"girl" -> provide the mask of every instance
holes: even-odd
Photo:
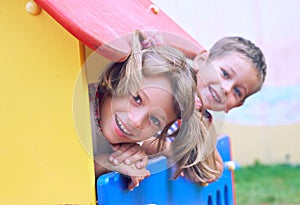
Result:
[[[193,65],[197,78],[197,83],[198,91],[201,96],[201,103],[200,107],[211,110],[228,112],[232,109],[243,105],[246,99],[261,89],[265,79],[267,66],[266,64],[264,55],[260,48],[256,46],[253,42],[241,37],[233,37],[229,36],[221,39],[216,42],[209,51],[203,50],[199,53],[186,52],[186,57],[190,58],[194,58]],[[181,42],[180,39],[171,42],[169,39],[173,39],[177,36],[165,35],[166,43],[171,44],[176,47],[185,52],[186,45],[181,45],[176,42]],[[113,153],[111,159],[112,162],[117,161],[127,160],[127,156],[120,153]],[[153,143],[148,143],[149,141],[143,145],[148,154],[156,152]],[[216,156],[219,173],[222,173],[223,167],[223,162],[218,152],[216,151]],[[133,153],[132,149],[125,147],[118,148],[124,153],[128,150]],[[176,130],[176,125],[172,128]],[[210,114],[206,111],[209,118]],[[132,160],[133,156],[128,159]]]
[[[150,174],[145,168],[138,169],[134,164],[129,165],[122,163],[115,165],[109,162],[108,156],[112,151],[112,146],[122,143],[129,143],[137,147],[137,142],[141,142],[150,138],[159,132],[157,137],[158,151],[169,157],[171,164],[176,163],[176,169],[173,178],[177,178],[182,171],[188,169],[186,175],[202,181],[214,179],[217,175],[215,159],[213,152],[215,148],[216,135],[209,136],[208,124],[204,119],[201,112],[195,109],[196,77],[192,68],[186,64],[185,57],[181,52],[168,46],[155,46],[153,42],[149,46],[149,41],[140,32],[135,31],[131,42],[132,52],[125,62],[111,64],[101,76],[99,84],[90,87],[91,109],[95,163],[95,172],[97,176],[112,170],[131,176],[132,182],[127,188],[132,189],[141,180]],[[164,149],[168,130],[173,123],[181,118],[181,127],[173,134],[174,140],[169,149]]]

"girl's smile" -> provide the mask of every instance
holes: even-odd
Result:
[[[127,126],[121,121],[122,120],[118,118],[116,114],[115,117],[116,127],[115,127],[117,134],[119,134],[120,137],[123,137],[132,136],[132,133],[129,131],[128,130]]]
[[[142,88],[134,95],[128,95],[120,97],[107,97],[105,98],[101,107],[101,125],[103,134],[108,141],[112,144],[119,143],[126,143],[143,141],[153,136],[170,122],[176,119],[174,107],[169,105],[174,105],[171,85],[165,76],[157,76],[154,78],[149,78],[145,77],[142,84]]]

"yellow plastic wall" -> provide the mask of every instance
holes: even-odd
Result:
[[[300,123],[296,123],[287,125],[267,126],[249,126],[241,125],[230,123],[225,123],[223,133],[229,133],[232,140],[233,158],[241,165],[251,165],[258,162],[264,164],[292,164],[296,165],[300,164],[299,134],[300,130]]]
[[[78,41],[55,21],[44,11],[35,16],[26,12],[25,7],[27,1],[21,0],[3,1],[0,10],[1,40],[0,63],[0,131],[1,135],[0,156],[0,204],[89,204],[95,204],[93,161],[79,139],[73,118],[73,94],[75,83],[77,81],[76,102],[74,106],[80,106],[80,112],[76,113],[80,118],[80,133],[88,150],[91,144],[86,76],[79,74],[81,70],[81,62],[80,45]]]

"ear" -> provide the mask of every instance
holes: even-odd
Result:
[[[193,67],[196,72],[198,72],[200,69],[206,62],[208,58],[208,54],[209,55],[207,50],[203,50],[199,53],[198,53],[196,57],[194,58],[193,63]]]

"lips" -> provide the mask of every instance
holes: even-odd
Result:
[[[210,85],[208,88],[210,93],[212,97],[216,102],[221,103],[221,99],[219,95],[216,91],[217,90],[213,89]]]
[[[116,123],[116,124],[118,128],[121,132],[121,133],[125,135],[132,136],[132,133],[129,131],[128,130],[121,120],[122,119],[119,119],[117,115],[115,115]]]

